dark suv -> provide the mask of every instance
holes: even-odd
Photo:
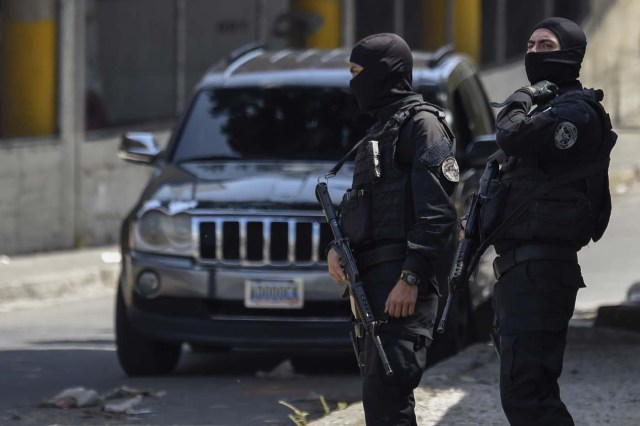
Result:
[[[256,48],[238,53],[212,67],[197,86],[189,106],[178,122],[165,150],[160,151],[150,133],[128,133],[123,136],[119,154],[126,161],[153,165],[154,171],[137,204],[123,222],[121,233],[122,271],[117,293],[116,316],[117,353],[122,367],[129,375],[168,373],[177,365],[183,342],[198,347],[222,349],[253,348],[280,350],[350,350],[348,301],[342,297],[344,287],[333,282],[327,272],[325,248],[332,237],[313,192],[318,179],[364,134],[372,119],[360,111],[349,89],[348,50],[267,50]],[[494,119],[473,63],[465,56],[446,49],[433,54],[414,52],[414,88],[429,101],[443,107],[457,138],[457,156],[463,173],[456,197],[458,208],[464,208],[468,193],[476,188],[478,171],[488,153],[495,149]],[[477,336],[478,323],[473,314],[489,300],[489,283],[477,280],[457,298],[445,334],[435,339],[431,362],[456,352]],[[334,201],[350,186],[353,165],[348,163],[329,184]],[[446,277],[457,237],[452,236],[439,276],[446,295]]]

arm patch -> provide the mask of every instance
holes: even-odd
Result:
[[[575,125],[568,121],[564,121],[557,125],[554,135],[555,146],[559,149],[563,150],[571,148],[574,145],[578,138],[578,131]]]
[[[445,136],[441,136],[436,142],[429,146],[425,150],[420,157],[420,162],[429,167],[437,167],[448,157],[452,155],[452,147],[450,141]]]

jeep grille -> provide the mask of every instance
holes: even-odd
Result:
[[[200,219],[199,224],[199,245],[200,259],[205,262],[212,262],[237,265],[258,266],[270,265],[277,266],[311,266],[326,262],[325,249],[333,237],[329,226],[323,217],[286,218],[278,217],[262,217],[240,218],[230,218]]]

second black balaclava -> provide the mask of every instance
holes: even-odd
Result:
[[[557,17],[553,17],[542,20],[535,26],[533,31],[540,28],[548,29],[555,34],[559,41],[561,51],[527,53],[525,59],[525,67],[528,78],[531,84],[544,80],[548,80],[560,86],[578,79],[582,61],[586,50],[586,37],[580,26],[568,19]]]
[[[350,82],[351,88],[361,108],[366,112],[373,113],[377,110],[406,97],[415,94],[411,86],[412,78],[413,59],[409,46],[401,37],[390,33],[382,33],[368,36],[357,43],[352,50],[349,61],[365,68]]]

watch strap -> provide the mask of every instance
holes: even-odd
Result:
[[[403,270],[400,275],[400,279],[404,280],[408,284],[414,286],[418,286],[420,282],[420,278],[419,278],[418,274],[412,271]]]

